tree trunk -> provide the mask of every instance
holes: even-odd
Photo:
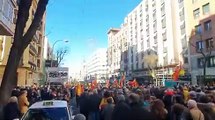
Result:
[[[0,91],[0,102],[1,104],[5,104],[10,96],[11,96],[12,89],[17,85],[17,80],[15,78],[17,70],[19,63],[20,60],[22,55],[20,50],[13,45],[11,48],[10,54],[8,60],[7,65],[6,65],[3,77],[3,80],[1,84]]]
[[[24,31],[25,27],[27,21],[29,17],[30,8],[32,4],[32,0],[21,0],[19,4],[19,9],[18,14],[15,31],[14,37],[14,41],[10,51],[9,57],[5,69],[1,85],[0,90],[0,104],[6,104],[10,96],[13,89],[17,84],[17,79],[15,79],[17,73],[17,69],[19,64],[19,62],[23,53],[26,48],[30,43],[37,30],[37,29],[40,25],[40,23],[43,17],[45,10],[46,12],[46,7],[48,3],[48,0],[39,0],[34,18],[29,28],[24,35]]]

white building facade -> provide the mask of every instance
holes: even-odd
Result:
[[[104,82],[102,81],[106,80],[107,76],[107,49],[105,48],[100,48],[96,50],[86,61],[86,72],[87,80],[93,80],[95,79],[101,82]]]
[[[184,60],[182,56],[183,49],[181,40],[185,37],[185,32],[179,30],[183,29],[182,23],[184,22],[179,20],[181,13],[179,6],[180,6],[179,2],[174,0],[143,0],[136,8],[125,17],[124,24],[127,26],[123,26],[118,30],[111,33],[111,29],[108,33],[108,48],[109,54],[108,54],[109,66],[109,72],[110,70],[112,75],[118,71],[113,71],[113,69],[121,69],[122,67],[117,66],[114,60],[120,59],[122,63],[127,64],[125,71],[126,74],[135,77],[137,77],[149,74],[147,68],[148,65],[144,62],[144,57],[147,53],[148,50],[152,51],[156,53],[158,57],[157,66],[157,73],[158,77],[164,77],[165,73],[165,79],[170,79],[174,68],[180,63],[184,64]],[[120,33],[126,32],[124,44],[127,45],[124,50],[128,53],[124,57],[122,61],[121,56],[113,53],[113,51],[122,51],[122,46],[118,47],[119,42],[122,39],[117,35],[124,36]],[[110,44],[114,42],[114,45]],[[115,49],[112,48],[115,47]]]
[[[123,73],[127,71],[128,66],[128,60],[127,58],[128,52],[127,37],[128,39],[127,32],[127,24],[122,24],[121,28],[120,29],[116,28],[111,28],[108,32],[108,71],[109,77],[114,76],[118,76]]]

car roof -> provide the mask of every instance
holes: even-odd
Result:
[[[67,102],[66,101],[56,100],[45,100],[47,101],[43,101],[37,102],[32,105],[31,105],[29,109],[33,109],[44,108],[60,108],[67,107]],[[51,105],[44,105],[44,103],[51,103]]]

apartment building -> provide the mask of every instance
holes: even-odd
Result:
[[[159,79],[171,79],[172,74],[175,67],[177,65],[180,63],[184,64],[185,63],[184,59],[188,59],[186,55],[185,56],[187,58],[184,58],[184,53],[183,47],[187,48],[186,44],[182,45],[182,40],[185,36],[186,33],[180,31],[181,23],[184,21],[180,21],[180,2],[172,0],[144,0],[125,17],[124,23],[127,26],[120,29],[113,29],[109,30],[108,35],[108,50],[109,54],[108,59],[109,60],[108,64],[110,68],[111,73],[117,72],[112,69],[119,69],[122,67],[117,66],[117,62],[121,60],[119,56],[117,56],[117,52],[120,51],[121,46],[118,45],[120,40],[121,39],[117,37],[126,30],[126,34],[125,38],[126,42],[124,42],[127,46],[126,51],[127,49],[127,70],[126,74],[135,77],[144,77],[149,76],[148,69],[147,70],[148,65],[144,62],[144,58],[148,53],[148,51],[154,52],[158,57],[157,65],[156,69],[157,71],[156,75],[157,75]],[[114,60],[118,60],[115,64]]]
[[[128,38],[127,33],[127,24],[125,23],[126,24],[122,24],[120,29],[115,28],[111,28],[108,32],[108,71],[109,77],[116,76],[117,76],[123,73],[126,73],[128,69],[128,61],[127,57],[128,53],[127,38]]]
[[[15,0],[1,0],[0,3],[0,35],[9,36],[13,36],[14,32],[15,25],[14,24],[15,14],[14,16],[14,11],[16,11],[15,8],[16,8],[16,4]],[[3,39],[5,38],[0,38]]]
[[[87,80],[93,80],[95,79],[101,82],[103,82],[107,77],[107,49],[105,48],[100,48],[96,50],[86,61],[86,70]]]
[[[53,53],[52,54],[52,49],[49,41],[47,37],[45,37],[44,41],[44,45],[43,58],[46,60],[51,60],[52,59],[54,55],[52,55]]]
[[[19,67],[17,71],[16,79],[18,79],[18,81],[17,85],[22,86],[28,85],[32,85],[34,83],[40,83],[40,81],[44,78],[43,67],[44,64],[43,63],[44,37],[45,29],[45,14],[40,25],[40,26],[33,38],[31,43],[29,45],[24,52],[22,57],[20,63]],[[0,79],[2,79],[4,71],[6,65],[10,50],[11,47],[13,42],[13,38],[11,37],[5,36],[1,36],[0,38],[2,42],[1,46],[1,50],[0,71]],[[26,24],[25,32],[30,25],[34,17],[35,12],[37,7],[37,0],[33,0],[32,5],[29,12],[29,18]],[[7,0],[2,0],[9,2]]]
[[[80,74],[80,79],[83,81],[87,81],[87,65],[86,60],[83,60],[81,67]]]
[[[215,1],[213,0],[193,0],[188,1],[184,0],[185,16],[186,25],[187,35],[189,35],[188,40],[190,43],[190,69],[192,76],[192,80],[194,84],[200,82],[203,78],[204,55],[208,56],[206,66],[206,81],[203,82],[214,82],[215,80],[215,47],[214,49],[215,43],[214,41],[215,37],[215,10],[214,5],[215,7]]]

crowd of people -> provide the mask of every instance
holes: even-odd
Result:
[[[55,99],[60,100],[65,100],[70,104],[72,100],[76,100],[77,105],[76,106],[79,110],[80,114],[75,117],[75,120],[215,120],[215,87],[209,86],[211,87],[204,86],[204,87],[185,85],[180,86],[176,86],[173,88],[157,87],[153,86],[123,87],[120,88],[116,87],[102,87],[91,89],[87,89],[87,88],[82,91],[77,90],[77,87],[53,87],[49,88],[48,86],[40,87],[35,87],[35,86],[24,88],[17,87],[12,91],[12,95],[4,109],[5,115],[5,120],[12,120],[20,117],[27,112],[29,106],[38,101],[45,100],[51,100]]]
[[[13,120],[19,118],[20,118],[26,113],[28,109],[33,103],[44,100],[64,100],[70,103],[70,93],[69,89],[64,87],[64,86],[57,87],[53,87],[49,88],[48,86],[40,87],[36,87],[38,86],[34,85],[31,87],[17,87],[13,89],[10,99],[9,99],[7,104],[4,108],[4,119],[7,120]]]
[[[176,86],[173,88],[158,87],[148,86],[140,86],[136,88],[125,87],[123,88],[108,88],[89,90],[85,89],[85,91],[78,98],[78,104],[80,107],[80,113],[86,117],[86,120],[215,120],[215,87],[204,87],[184,85],[182,86]]]

